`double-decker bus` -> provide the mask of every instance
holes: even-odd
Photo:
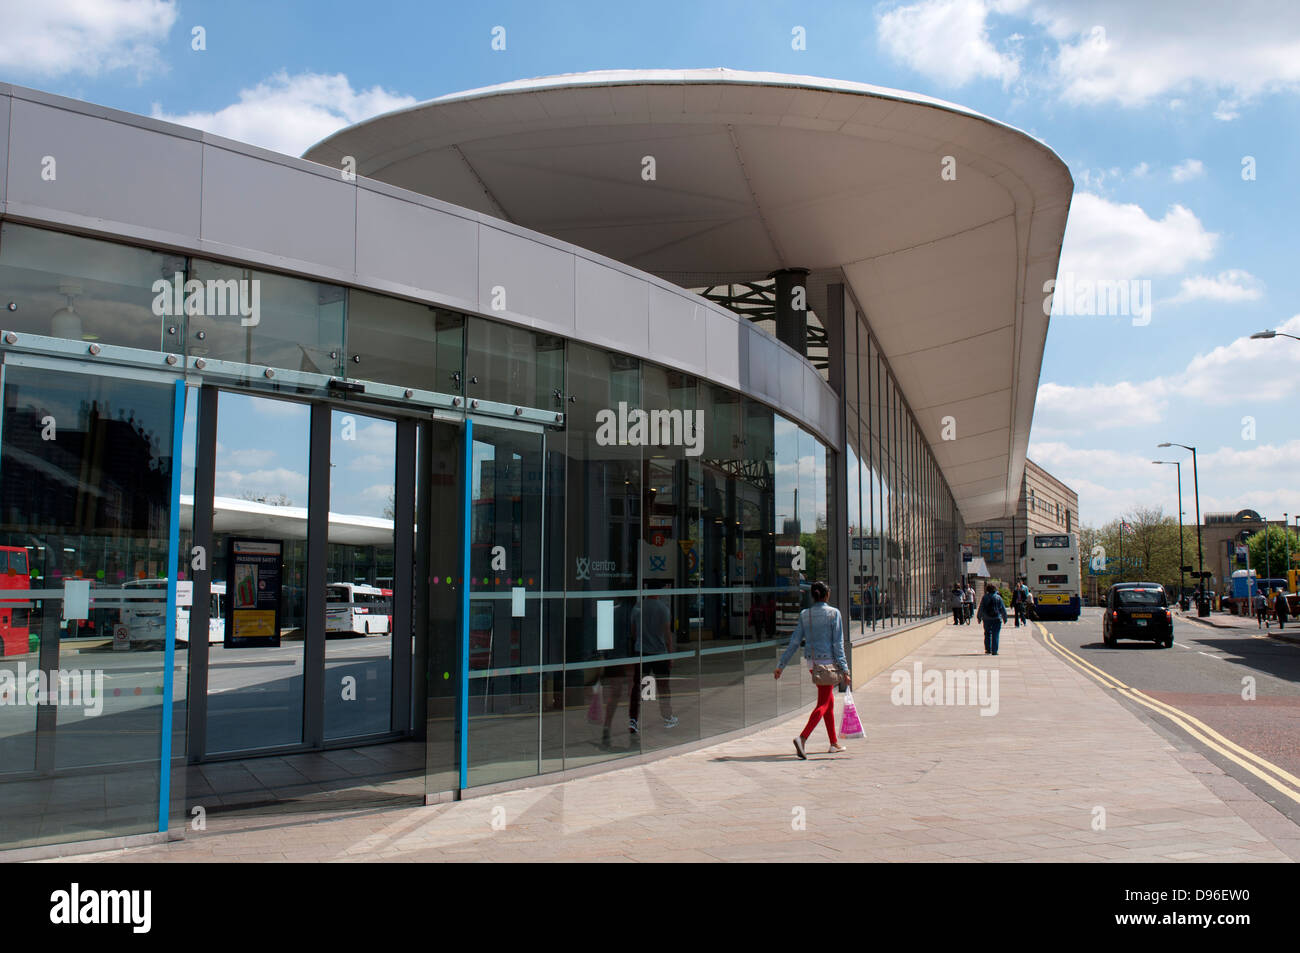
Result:
[[[29,650],[29,604],[25,596],[13,602],[0,601],[0,656],[26,654]],[[20,547],[0,546],[0,592],[29,592],[31,588],[29,560],[27,549]]]
[[[1036,534],[1029,537],[1026,549],[1026,575],[1028,585],[1034,597],[1038,618],[1050,620],[1077,620],[1080,615],[1080,572],[1077,535],[1072,533],[1058,534]]]

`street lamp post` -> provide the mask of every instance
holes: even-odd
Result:
[[[1267,518],[1264,519],[1264,549],[1266,557],[1266,569],[1265,580],[1271,579],[1270,543],[1269,532],[1269,523]],[[1266,586],[1269,585],[1266,581]]]
[[[1300,341],[1300,337],[1283,332],[1272,330],[1263,330],[1265,331],[1256,332],[1251,335],[1251,339],[1271,339],[1280,336],[1289,338]]]
[[[1186,611],[1184,603],[1184,576],[1183,567],[1186,563],[1184,558],[1181,489],[1181,465],[1179,461],[1153,461],[1153,464],[1175,465],[1177,469],[1178,491],[1178,510],[1180,557],[1180,585],[1178,595],[1178,602],[1181,608]]]
[[[1198,565],[1198,577],[1200,581],[1201,595],[1198,605],[1198,616],[1208,615],[1209,611],[1206,602],[1207,597],[1203,561],[1201,525],[1201,518],[1199,506],[1199,484],[1196,453],[1196,448],[1186,445],[1166,442],[1157,445],[1162,448],[1177,446],[1189,450],[1193,457],[1194,485],[1197,531]]]

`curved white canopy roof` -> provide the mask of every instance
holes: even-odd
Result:
[[[305,157],[335,167],[352,155],[357,173],[499,217],[658,274],[713,273],[759,277],[782,267],[839,268],[863,310],[968,522],[1007,516],[1018,497],[1048,321],[1042,310],[1044,282],[1055,276],[1073,185],[1068,169],[1048,147],[1025,133],[951,103],[867,85],[816,78],[719,70],[603,71],[520,81],[447,96],[350,126],[309,150]],[[956,440],[942,440],[943,418],[955,418]],[[646,156],[654,157],[654,180],[643,177]],[[947,156],[956,178],[941,176]]]

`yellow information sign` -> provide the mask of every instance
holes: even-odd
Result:
[[[275,636],[275,612],[270,610],[237,610],[233,612],[234,622],[234,635],[238,638],[269,638]]]

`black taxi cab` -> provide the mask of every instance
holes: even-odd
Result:
[[[1121,638],[1154,642],[1166,648],[1173,645],[1173,625],[1172,612],[1164,587],[1154,582],[1115,583],[1108,591],[1103,616],[1103,644],[1113,649]]]

